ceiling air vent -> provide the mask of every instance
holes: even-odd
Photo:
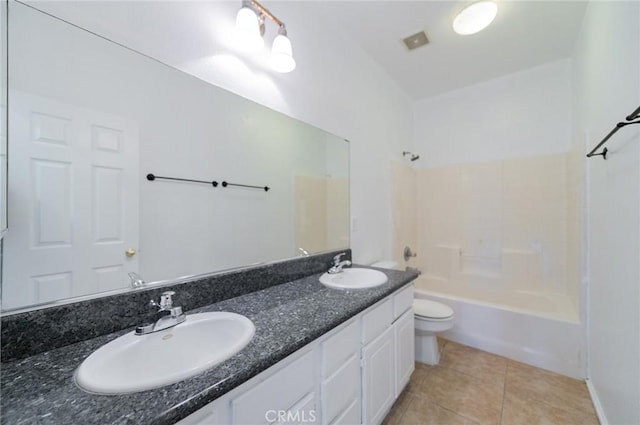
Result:
[[[413,50],[429,43],[429,41],[424,31],[421,31],[417,33],[403,39],[403,41],[409,50]]]

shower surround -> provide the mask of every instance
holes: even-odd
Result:
[[[421,269],[422,275],[416,283],[416,291],[421,295],[457,306],[458,325],[448,335],[453,339],[573,376],[581,375],[583,359],[580,332],[580,282],[582,258],[581,221],[583,160],[578,148],[567,153],[418,169],[399,163],[392,163],[394,251],[396,262]],[[540,321],[525,319],[522,324],[528,329],[509,328],[512,332],[492,332],[506,327],[502,322],[506,316],[493,313],[492,308],[544,319]],[[537,347],[524,344],[517,332],[552,332],[553,327],[563,332],[547,339],[559,342],[546,343],[543,335]],[[403,245],[414,247],[418,255],[407,264],[401,257]],[[490,309],[479,315],[478,304]],[[478,321],[483,321],[482,327],[473,326]]]

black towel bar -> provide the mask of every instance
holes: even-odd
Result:
[[[213,186],[213,187],[217,187],[219,182],[215,181],[207,181],[190,179],[180,178],[171,177],[157,176],[151,173],[149,173],[146,177],[148,181],[153,181],[157,179],[161,179],[179,181],[191,182],[209,184]]]

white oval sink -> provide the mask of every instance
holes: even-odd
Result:
[[[106,344],[91,354],[76,371],[74,377],[78,386],[85,391],[101,394],[124,394],[152,389],[171,384],[195,375],[224,361],[243,349],[251,340],[255,332],[255,328],[251,320],[238,314],[226,312],[213,312],[187,315],[186,321],[174,327],[146,335],[136,335],[132,332],[124,335]]]
[[[388,279],[386,275],[380,271],[360,268],[345,268],[339,273],[334,274],[324,273],[320,278],[320,282],[326,286],[333,288],[346,289],[358,289],[369,288],[381,285],[387,283]]]

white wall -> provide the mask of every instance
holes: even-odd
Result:
[[[423,168],[429,167],[561,153],[569,150],[571,129],[570,60],[561,60],[416,102],[413,108],[413,149],[422,157],[415,165]]]
[[[588,370],[590,386],[603,424],[635,424],[640,423],[640,134],[639,126],[630,126],[621,130],[606,143],[610,153],[606,162],[600,156],[587,160],[589,257],[588,262],[588,345],[589,349]],[[640,2],[591,2],[588,7],[574,56],[574,131],[576,142],[590,150],[620,121],[640,105]]]

